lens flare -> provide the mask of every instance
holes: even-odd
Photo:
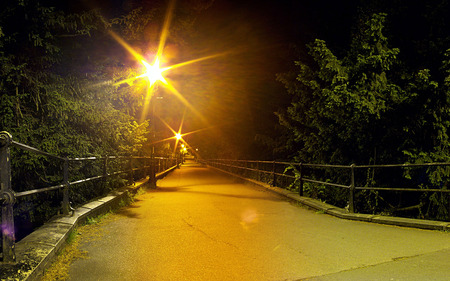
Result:
[[[147,72],[144,74],[137,77],[147,77],[150,83],[150,87],[152,87],[156,82],[161,81],[162,83],[167,85],[168,83],[162,75],[162,73],[168,69],[169,68],[160,68],[160,59],[157,57],[152,65],[148,64],[145,60],[141,60],[141,62],[146,68]]]
[[[164,77],[163,73],[172,69],[183,67],[195,63],[206,60],[217,58],[217,57],[227,55],[229,52],[211,55],[195,59],[165,67],[161,67],[161,63],[163,56],[163,52],[169,32],[169,28],[171,23],[175,2],[176,1],[172,0],[169,4],[166,14],[160,38],[158,47],[153,64],[148,63],[143,56],[136,51],[126,42],[115,33],[111,31],[108,33],[121,45],[138,61],[145,67],[146,72],[138,76],[122,80],[115,83],[115,85],[119,85],[125,83],[132,85],[134,80],[143,78],[147,78],[149,85],[144,101],[141,119],[141,123],[146,119],[150,102],[154,94],[155,87],[159,82],[175,96],[206,125],[208,125],[206,118]]]

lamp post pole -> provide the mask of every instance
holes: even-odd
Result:
[[[156,130],[155,121],[155,96],[154,93],[150,100],[150,127],[152,139],[151,142],[152,142],[151,149],[151,162],[150,169],[149,182],[150,188],[156,188],[156,173],[155,152],[155,147],[154,142],[156,137],[155,128]]]

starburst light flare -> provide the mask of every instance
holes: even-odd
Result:
[[[169,30],[175,5],[175,0],[170,0],[166,13],[164,22],[159,40],[158,48],[154,57],[152,65],[144,57],[136,51],[126,42],[115,33],[111,31],[109,32],[114,39],[138,61],[145,68],[145,72],[137,76],[122,80],[115,83],[115,85],[119,85],[125,83],[132,85],[135,79],[144,79],[148,80],[148,85],[147,90],[144,96],[144,101],[140,120],[140,124],[146,120],[150,107],[151,101],[155,94],[158,84],[160,84],[171,93],[187,108],[208,127],[211,127],[205,117],[179,92],[165,76],[170,70],[188,66],[192,64],[231,54],[232,52],[225,52],[206,56],[167,66],[163,66],[163,53],[167,39],[169,35]],[[178,132],[181,136],[181,128],[183,123],[181,123],[180,128]],[[184,141],[181,137],[180,141]],[[182,121],[184,121],[184,116]]]
[[[147,71],[145,74],[141,75],[142,77],[145,76],[147,77],[150,83],[150,87],[154,87],[153,86],[157,81],[161,81],[163,83],[167,85],[168,83],[164,77],[161,74],[169,68],[165,68],[161,69],[160,66],[160,62],[158,56],[153,64],[153,65],[148,64],[144,59],[140,62],[145,66]]]

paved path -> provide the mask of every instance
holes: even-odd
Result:
[[[100,226],[105,234],[102,239],[84,244],[83,249],[88,251],[90,258],[76,261],[70,268],[71,280],[273,280],[450,280],[450,233],[413,229],[344,220],[311,211],[286,201],[277,195],[257,187],[237,183],[231,178],[207,168],[192,164],[183,166],[158,182],[158,188],[141,195],[136,203],[120,212],[117,219]]]

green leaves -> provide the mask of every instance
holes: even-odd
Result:
[[[0,113],[2,117],[0,121],[1,129],[11,132],[15,140],[61,156],[113,155],[138,153],[148,133],[147,124],[137,125],[133,117],[126,113],[129,105],[125,104],[116,105],[117,89],[104,81],[109,78],[102,60],[98,60],[88,65],[85,60],[87,48],[82,45],[90,46],[100,43],[104,44],[102,34],[98,37],[87,37],[92,30],[103,31],[105,24],[96,10],[79,14],[66,14],[54,8],[43,6],[36,1],[29,1],[21,3],[14,1],[7,1],[2,4],[0,23]],[[19,163],[26,163],[29,156],[23,155]],[[31,178],[27,183],[23,183],[23,188],[30,184],[34,184]],[[39,161],[32,162],[35,167],[44,164]],[[128,132],[117,138],[117,132]],[[16,171],[20,174],[22,168],[16,167]],[[89,78],[86,72],[85,68],[89,68]],[[99,58],[92,55],[92,61]]]
[[[291,74],[278,75],[278,80],[284,84],[288,92],[293,96],[291,105],[281,119],[282,124],[292,129],[294,140],[300,144],[299,156],[308,161],[331,163],[337,159],[341,163],[368,163],[374,148],[381,152],[378,157],[394,162],[402,162],[406,160],[402,151],[413,151],[414,146],[420,150],[431,148],[426,145],[425,135],[421,131],[427,132],[429,140],[447,143],[448,107],[449,97],[442,85],[446,84],[447,90],[450,79],[449,50],[443,63],[443,69],[448,74],[443,84],[433,80],[429,70],[424,69],[412,74],[400,69],[398,57],[400,49],[390,47],[387,37],[383,33],[386,14],[373,14],[354,35],[354,39],[345,57],[339,58],[331,51],[323,40],[316,40],[308,46],[313,63],[306,63],[306,59],[296,61],[297,73],[294,81]]]
[[[331,51],[323,40],[316,40],[308,46],[311,60],[303,58],[295,62],[297,72],[278,75],[278,79],[292,96],[291,104],[284,113],[279,113],[280,123],[292,132],[291,141],[297,144],[298,152],[296,160],[305,163],[347,164],[388,163],[415,163],[450,162],[450,145],[448,129],[450,125],[450,49],[443,54],[441,73],[435,75],[428,69],[408,70],[405,62],[399,60],[400,49],[390,47],[387,37],[383,33],[386,14],[373,14],[354,35],[352,44],[343,58],[339,58]],[[414,177],[409,169],[402,174],[409,184],[415,184],[424,188],[447,188],[450,177],[450,168],[431,167],[426,170],[426,179]],[[445,196],[431,194],[420,199],[419,208],[427,206],[428,210],[418,210],[422,214],[444,220],[448,214],[444,211],[446,202]]]

